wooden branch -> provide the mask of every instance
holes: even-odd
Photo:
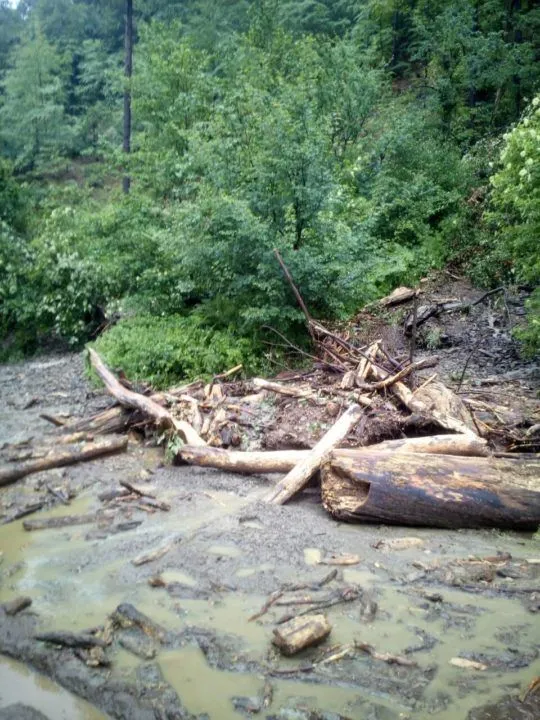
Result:
[[[540,493],[530,489],[540,473],[540,463],[536,461],[504,460],[489,458],[472,458],[437,455],[387,452],[357,454],[354,458],[333,454],[321,471],[323,505],[337,520],[453,528],[495,527],[525,530],[535,530],[540,523]]]
[[[53,468],[66,466],[85,461],[91,460],[98,457],[123,451],[127,448],[128,438],[113,438],[83,445],[67,446],[60,446],[49,451],[42,457],[0,468],[0,486],[12,483],[30,474]]]
[[[304,487],[312,476],[319,468],[321,463],[326,455],[346,438],[349,433],[359,421],[363,414],[362,408],[358,404],[353,404],[326,433],[310,452],[307,458],[293,468],[268,496],[267,501],[273,504],[283,504]]]
[[[292,386],[287,386],[273,381],[269,381],[261,378],[253,378],[252,382],[255,387],[261,390],[266,390],[291,397],[294,397],[304,399],[310,399],[314,397],[313,391],[307,390]]]
[[[287,267],[284,262],[282,257],[277,248],[274,248],[274,253],[279,264],[286,278],[305,317],[310,334],[313,335],[310,325],[312,320],[309,312],[293,280]]]
[[[362,389],[373,391],[387,388],[416,371],[423,368],[432,367],[438,363],[438,359],[437,356],[432,358],[426,358],[413,363],[407,366],[394,375],[388,377],[373,384],[357,382],[357,386]]]
[[[232,451],[210,447],[183,446],[178,457],[186,463],[198,466],[215,468],[231,472],[252,474],[279,473],[289,472],[297,465],[307,459],[311,450],[251,451]],[[460,434],[452,435],[448,434],[388,441],[365,447],[333,450],[337,457],[353,457],[387,451],[436,454],[482,457],[489,455],[487,441],[476,436]]]
[[[66,647],[73,648],[83,648],[106,647],[107,643],[102,639],[96,635],[84,634],[78,634],[70,632],[58,631],[40,633],[34,636],[36,640]]]
[[[105,365],[97,353],[90,348],[89,353],[92,366],[104,383],[108,391],[124,406],[137,409],[154,418],[158,425],[173,429],[188,444],[201,446],[206,444],[189,423],[175,419],[169,411],[150,398],[134,392],[125,388]]]

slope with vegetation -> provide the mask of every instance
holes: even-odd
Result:
[[[338,318],[351,314],[363,304],[448,262],[462,267],[481,285],[512,283],[536,287],[539,278],[540,114],[537,73],[540,8],[525,0],[249,0],[166,2],[159,0],[134,0],[136,27],[133,76],[129,84],[133,101],[132,153],[122,157],[122,93],[123,0],[21,0],[16,9],[0,0],[0,328],[3,357],[33,350],[52,337],[77,346],[109,328],[97,341],[110,363],[123,366],[131,377],[150,377],[157,385],[170,383],[172,378],[212,373],[241,359],[249,370],[269,362],[268,326],[292,336],[301,332],[301,317],[279,273],[272,250],[278,247],[316,317]],[[540,342],[538,289],[531,295],[529,321],[522,337],[532,351]],[[131,177],[131,192],[122,194],[122,174]]]

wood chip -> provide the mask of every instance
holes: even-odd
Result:
[[[482,671],[487,670],[488,666],[482,663],[474,661],[459,657],[454,657],[448,662],[453,666],[464,669]]]

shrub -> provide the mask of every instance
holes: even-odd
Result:
[[[96,351],[100,353],[110,367],[122,369],[131,380],[148,380],[157,388],[168,387],[180,381],[210,377],[241,363],[246,372],[255,372],[264,369],[260,357],[260,350],[248,339],[239,337],[229,330],[216,330],[204,325],[197,316],[185,316],[175,315],[162,318],[146,315],[122,320],[99,338],[95,345]]]

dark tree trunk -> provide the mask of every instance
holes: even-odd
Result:
[[[124,47],[125,51],[124,62],[125,86],[124,93],[123,137],[123,149],[124,153],[129,154],[131,150],[131,84],[132,68],[133,46],[133,0],[125,0],[125,40]],[[131,181],[129,175],[126,174],[123,179],[123,189],[124,193],[129,193]]]

